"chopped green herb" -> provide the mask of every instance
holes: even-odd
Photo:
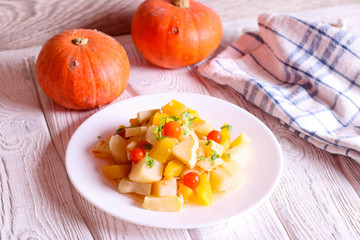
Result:
[[[193,117],[193,115],[187,111],[185,111],[181,116],[183,121],[187,120],[185,119],[188,118],[188,126],[191,131],[192,129],[192,125],[193,121],[197,118],[195,117]]]
[[[199,155],[198,158],[199,160],[203,160],[204,162],[205,158],[203,155]]]
[[[187,117],[190,118],[191,117],[189,112],[186,110],[181,116],[183,121],[185,121],[186,116]]]
[[[151,150],[153,146],[150,144],[145,144],[144,147],[144,149],[149,150]]]
[[[155,133],[155,137],[159,142],[161,135],[161,127],[157,127],[153,129],[153,132]]]
[[[117,129],[115,133],[115,135],[118,134],[120,134],[125,128],[126,127],[122,127],[118,129]]]
[[[205,144],[206,146],[210,145],[211,141],[212,140],[208,140]]]
[[[230,125],[224,125],[220,128],[222,129],[226,128],[228,131],[232,131],[232,126]]]
[[[148,155],[148,152],[146,152],[145,159],[146,164],[150,167],[148,168],[152,168],[154,166],[154,162],[155,163],[153,158]]]
[[[192,126],[193,122],[196,118],[196,117],[192,118],[189,118],[189,120],[188,125],[190,130],[192,130]]]
[[[231,154],[229,152],[227,155],[226,153],[226,157],[230,159],[231,159]]]
[[[187,135],[188,133],[188,131],[183,127],[181,127],[184,133],[184,135]]]
[[[153,130],[154,134],[155,132],[155,138],[159,141],[163,138],[162,133],[162,126],[161,128],[162,124],[162,118],[160,118],[159,122],[159,126],[154,129]]]
[[[171,117],[166,117],[172,119],[175,121],[179,121],[177,120],[181,119],[175,116],[169,116]]]
[[[221,158],[220,157],[219,155],[216,151],[212,150],[213,154],[210,158],[210,161],[214,162],[217,158]]]

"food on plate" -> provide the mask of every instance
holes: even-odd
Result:
[[[165,68],[179,68],[194,64],[204,59],[214,52],[221,42],[223,30],[221,20],[217,13],[212,9],[196,1],[184,0],[148,0],[140,4],[132,19],[131,32],[134,43],[139,52],[150,62],[155,65]]]
[[[46,42],[42,48],[38,56],[36,66],[36,71],[39,84],[47,96],[55,102],[67,108],[79,110],[83,110],[92,109],[110,103],[121,95],[127,86],[130,70],[130,65],[127,54],[122,46],[113,38],[99,31],[87,29],[71,29],[63,32],[53,37]]]
[[[252,139],[242,131],[232,142],[230,134],[233,126],[224,123],[220,129],[214,129],[209,122],[204,119],[194,110],[173,99],[165,105],[158,109],[147,110],[139,112],[135,118],[129,120],[129,126],[120,125],[107,140],[101,140],[93,147],[92,151],[95,157],[107,160],[108,164],[102,167],[102,173],[105,178],[116,184],[119,192],[124,194],[129,193],[136,194],[143,197],[142,208],[157,211],[180,211],[185,203],[191,203],[206,206],[212,205],[214,192],[227,192],[243,184],[245,173],[244,167],[250,156],[249,147]]]

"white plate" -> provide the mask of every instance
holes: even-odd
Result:
[[[114,104],[99,111],[85,121],[75,132],[69,142],[66,153],[66,167],[69,178],[79,193],[96,207],[111,215],[129,222],[148,226],[166,228],[193,228],[206,226],[229,219],[245,212],[257,205],[271,194],[280,178],[283,164],[282,152],[278,141],[269,129],[258,119],[246,111],[228,102],[209,96],[185,93],[169,93],[165,94],[147,95],[132,98]],[[252,157],[245,168],[246,176],[243,186],[239,188],[224,194],[213,202],[212,206],[208,207],[200,206],[184,206],[181,212],[159,212],[142,209],[141,203],[128,195],[121,194],[116,191],[116,187],[103,178],[100,167],[107,162],[95,158],[91,153],[91,149],[97,142],[100,135],[104,140],[115,131],[120,124],[128,125],[129,118],[135,118],[137,111],[161,107],[172,99],[176,99],[192,109],[197,110],[201,118],[210,122],[214,128],[219,129],[225,122],[233,126],[232,139],[243,131],[252,138],[251,151]]]

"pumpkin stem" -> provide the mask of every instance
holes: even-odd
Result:
[[[88,39],[86,38],[74,38],[73,40],[72,38],[72,43],[76,45],[81,46],[86,45],[88,43]]]
[[[190,0],[171,0],[171,3],[176,6],[182,8],[184,8],[185,9],[190,7]]]

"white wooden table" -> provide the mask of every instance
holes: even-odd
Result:
[[[194,239],[360,239],[360,166],[352,160],[344,157],[330,154],[317,148],[290,132],[275,119],[249,103],[229,88],[220,86],[199,76],[196,70],[197,65],[177,70],[168,70],[160,69],[149,64],[138,54],[129,35],[116,38],[127,51],[132,67],[128,88],[116,102],[139,95],[151,93],[174,92],[194,92],[224,99],[245,109],[263,121],[274,133],[281,145],[285,159],[282,177],[273,194],[262,204],[253,210],[239,217],[224,223],[204,228],[171,230],[139,226],[113,217],[96,208],[83,199],[72,186],[67,176],[64,163],[64,157],[68,141],[75,130],[84,120],[97,111],[74,111],[65,109],[55,104],[47,98],[37,84],[34,68],[34,61],[41,47],[36,47],[0,52],[0,217],[0,239]],[[253,27],[256,23],[255,19],[224,23],[225,29],[224,39],[218,52],[239,35],[244,27]],[[356,12],[360,17],[360,5],[346,9],[329,11],[317,11],[318,16],[327,21],[335,21],[337,17],[347,17]],[[315,12],[297,13],[305,17],[313,17]],[[356,26],[352,26],[356,32]]]

